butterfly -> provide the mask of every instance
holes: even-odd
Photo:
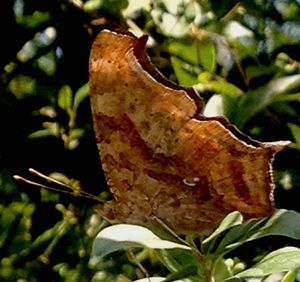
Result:
[[[286,142],[282,141],[267,143],[258,142],[243,134],[223,117],[207,118],[202,115],[203,101],[193,90],[181,87],[166,79],[150,62],[145,49],[147,36],[137,38],[129,33],[120,33],[104,30],[97,37],[92,46],[89,65],[91,105],[96,139],[105,176],[114,199],[105,203],[101,212],[112,221],[141,224],[154,222],[156,217],[178,233],[193,233],[213,229],[230,211],[239,210],[247,218],[271,215],[274,210],[273,197],[274,186],[271,166],[274,155],[286,146]]]

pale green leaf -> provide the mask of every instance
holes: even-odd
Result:
[[[225,116],[224,101],[224,97],[218,94],[215,94],[210,97],[205,106],[203,113],[204,116],[208,117]]]
[[[84,11],[88,12],[89,13],[93,12],[100,8],[102,6],[103,2],[103,0],[89,0],[85,2],[83,6]]]
[[[97,236],[94,242],[93,247],[93,255],[99,256],[103,256],[119,250],[137,247],[141,248],[145,247],[155,249],[169,249],[178,248],[188,250],[190,250],[190,247],[170,241],[161,239],[148,229],[144,227],[136,225],[124,224],[117,224],[119,225],[110,226],[101,231]]]
[[[237,274],[236,277],[263,277],[270,274],[295,270],[300,267],[300,249],[295,247],[285,247],[270,253],[266,256],[258,263],[254,266],[248,269]]]

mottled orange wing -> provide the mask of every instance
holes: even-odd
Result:
[[[130,34],[120,34],[109,31],[104,31],[99,34],[92,47],[90,59],[90,74],[91,102],[97,142],[105,175],[114,199],[103,206],[103,211],[106,217],[128,223],[142,223],[151,222],[155,216],[179,233],[198,232],[213,228],[230,211],[239,210],[248,218],[269,215],[273,212],[271,162],[274,154],[284,147],[285,143],[261,143],[248,138],[222,118],[206,118],[200,115],[202,108],[202,101],[192,89],[184,89],[168,81],[152,67],[145,52],[146,36],[139,39]]]

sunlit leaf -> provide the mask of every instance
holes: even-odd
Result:
[[[183,37],[187,34],[192,23],[195,22],[195,23],[200,21],[202,14],[202,10],[200,5],[195,1],[186,1],[184,7],[184,11],[182,6],[183,2],[180,0],[160,0],[155,3],[150,11],[153,21],[160,31],[162,33],[166,36],[170,36],[176,38]]]
[[[293,247],[286,247],[272,252],[267,255],[258,263],[254,266],[244,271],[237,274],[236,277],[263,277],[270,274],[275,273],[290,271],[297,270],[300,266],[300,249]]]
[[[93,249],[92,253],[96,256],[104,256],[113,252],[120,250],[124,250],[129,248],[144,247],[156,249],[168,249],[179,248],[187,250],[191,249],[187,246],[166,240],[161,239],[148,229],[144,227],[136,225],[122,224],[117,224],[119,225],[110,226],[101,231],[97,236],[95,240],[93,245]]]
[[[83,6],[84,11],[89,12],[93,12],[100,8],[102,6],[103,0],[89,0],[85,2]]]
[[[218,94],[214,94],[216,95],[212,95],[205,105],[205,108],[203,114],[204,116],[208,117],[225,116],[224,101],[224,97]]]

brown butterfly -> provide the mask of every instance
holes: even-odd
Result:
[[[106,179],[115,200],[106,203],[103,208],[103,213],[107,218],[121,222],[134,223],[142,223],[153,222],[153,218],[159,218],[178,233],[198,232],[213,228],[227,213],[238,209],[247,218],[271,215],[274,209],[272,195],[274,185],[272,180],[271,165],[274,154],[286,146],[287,142],[260,143],[244,135],[223,118],[207,118],[201,115],[202,101],[193,90],[180,87],[167,80],[150,64],[145,48],[147,37],[137,38],[131,34],[121,34],[109,31],[102,31],[95,40],[90,54],[90,79],[91,101],[96,138]]]

